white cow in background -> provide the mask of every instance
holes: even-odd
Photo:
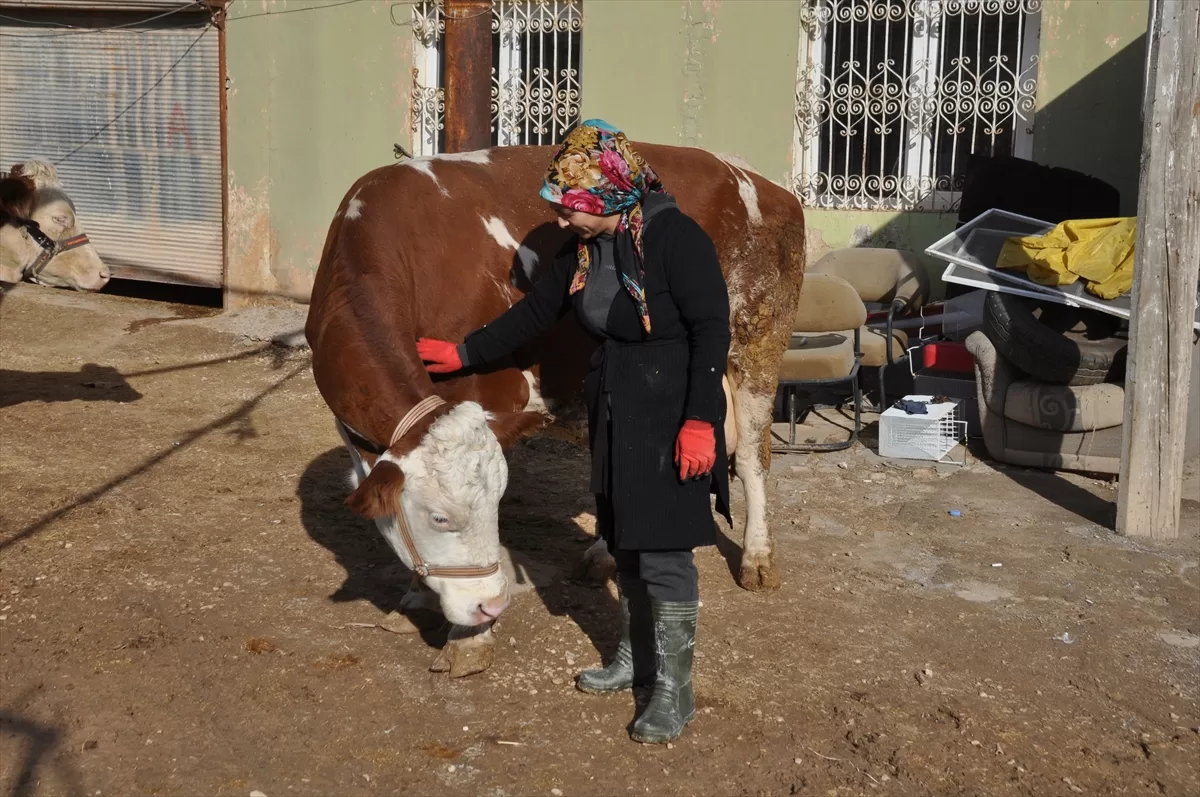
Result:
[[[25,278],[42,285],[86,291],[98,291],[108,283],[111,274],[86,236],[78,219],[75,207],[60,181],[54,166],[42,159],[15,165],[7,176],[0,174],[0,282],[18,282]]]

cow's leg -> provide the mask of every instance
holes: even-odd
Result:
[[[420,577],[413,574],[409,589],[400,601],[399,609],[404,621],[388,628],[395,633],[407,634],[416,633],[422,630],[436,629],[446,622],[441,610],[439,598],[424,582]]]
[[[741,384],[735,391],[734,401],[738,430],[738,440],[736,450],[736,471],[744,486],[746,509],[743,549],[738,578],[739,586],[751,591],[774,590],[780,586],[780,577],[774,561],[774,550],[767,518],[766,478],[770,468],[770,438],[774,399],[774,395],[755,389],[749,384]]]
[[[451,625],[446,643],[429,668],[433,672],[449,672],[451,677],[461,677],[484,671],[491,666],[494,656],[494,637],[491,623],[483,626],[471,627]],[[435,629],[446,624],[437,594],[430,589],[419,576],[414,574],[410,589],[401,600],[400,609],[407,621],[407,627],[398,633],[415,633],[421,630]]]
[[[446,643],[429,668],[433,672],[449,672],[451,677],[462,677],[484,671],[491,666],[494,656],[494,637],[491,624],[471,628],[451,624]],[[422,630],[436,629],[446,624],[437,594],[430,589],[419,576],[414,574],[410,589],[401,600],[400,609],[407,623],[388,629],[398,633],[416,633]]]
[[[739,585],[750,591],[777,589],[781,579],[774,561],[774,549],[767,518],[766,482],[771,462],[771,426],[780,364],[791,332],[803,278],[805,245],[803,222],[787,221],[778,230],[775,254],[753,264],[746,261],[733,264],[734,271],[743,277],[731,281],[730,295],[732,336],[730,358],[738,436],[735,465],[744,486],[746,498],[746,520],[742,558],[738,576]]]
[[[430,668],[431,672],[448,672],[453,679],[478,673],[488,669],[494,661],[495,639],[491,622],[485,625],[473,627],[452,626],[445,646]]]
[[[616,568],[615,560],[609,552],[604,539],[600,538],[586,550],[578,566],[574,575],[576,579],[602,584],[613,578]]]

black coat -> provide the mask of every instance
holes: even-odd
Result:
[[[725,400],[722,385],[730,344],[728,292],[712,241],[696,222],[674,207],[659,212],[644,228],[645,289],[652,331],[645,334],[634,301],[623,288],[617,295],[608,317],[607,335],[594,355],[585,383],[592,454],[592,488],[600,500],[611,500],[614,527],[604,530],[612,548],[635,550],[686,549],[717,542],[709,496],[716,493],[718,510],[729,523],[728,464],[724,438]],[[488,325],[467,335],[465,349],[470,366],[495,362],[532,340],[582,300],[583,292],[567,295],[578,262],[573,241],[522,300]],[[682,483],[674,459],[675,440],[682,424],[687,418],[713,423],[717,440],[717,462],[711,477]],[[592,263],[600,262],[593,247]]]

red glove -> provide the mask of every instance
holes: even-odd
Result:
[[[417,350],[430,373],[451,373],[462,369],[463,365],[457,350],[457,344],[450,342],[425,338],[419,338],[417,342]]]
[[[677,437],[675,452],[675,460],[680,469],[680,478],[685,481],[693,477],[705,475],[711,472],[716,463],[716,441],[712,424],[696,420],[687,420],[683,424]]]

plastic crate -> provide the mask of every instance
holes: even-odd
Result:
[[[977,399],[978,395],[974,372],[970,374],[927,370],[920,370],[913,376],[912,389],[915,393],[949,397],[961,401],[958,411],[959,419],[967,423],[967,435],[972,438],[982,438],[982,428]]]
[[[960,416],[960,401],[953,400],[942,403],[927,405],[928,415],[909,415],[904,410],[894,407],[888,409],[880,416],[879,439],[879,453],[882,457],[934,461],[943,461],[965,436],[966,424]],[[913,401],[932,402],[933,395],[909,395],[904,398]]]

